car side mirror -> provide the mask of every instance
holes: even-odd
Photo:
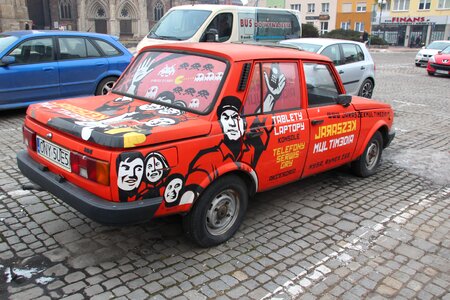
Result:
[[[352,99],[352,95],[342,94],[337,96],[336,102],[344,107],[348,107],[350,104]]]
[[[442,50],[441,50],[436,53],[438,54],[442,54]]]
[[[216,29],[209,29],[206,33],[206,42],[218,42],[219,40],[218,30]]]
[[[16,60],[14,56],[4,56],[1,60],[2,65],[8,65],[12,64],[16,62]]]

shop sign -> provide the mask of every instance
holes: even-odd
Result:
[[[328,20],[330,19],[330,15],[326,14],[323,14],[319,15],[318,19],[321,20]]]
[[[305,19],[308,20],[318,20],[319,18],[319,16],[306,16]]]
[[[389,21],[389,19],[384,22],[387,23],[404,25],[419,25],[430,24],[430,20],[425,18],[426,17],[392,17]]]

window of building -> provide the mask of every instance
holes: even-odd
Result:
[[[419,10],[429,10],[431,6],[431,0],[420,0],[419,6]]]
[[[343,3],[342,6],[342,11],[343,13],[347,13],[352,12],[352,3]]]
[[[301,11],[301,4],[291,4],[291,9],[294,10]]]
[[[95,17],[98,18],[104,18],[106,17],[106,13],[103,7],[99,7],[96,12],[96,13]]]
[[[328,22],[320,22],[321,27],[320,30],[320,34],[323,35],[328,32]]]
[[[345,30],[349,30],[350,28],[350,21],[346,22],[341,22],[341,26],[340,28]]]
[[[450,9],[450,0],[439,0],[438,7],[440,9]]]
[[[358,2],[356,7],[356,11],[359,12],[366,12],[366,2]]]
[[[328,13],[329,11],[329,3],[322,3],[322,12],[324,13]]]
[[[162,17],[164,14],[164,6],[162,2],[161,1],[157,1],[154,7],[154,21],[159,21]]]
[[[364,23],[362,22],[356,22],[355,25],[355,31],[363,32],[364,30]]]
[[[314,13],[315,11],[315,4],[313,3],[308,3],[308,13]]]
[[[404,11],[409,10],[410,0],[394,0],[393,7],[393,11]]]
[[[60,16],[61,19],[70,19],[72,18],[71,9],[71,5],[72,5],[70,0],[60,0],[59,6]]]

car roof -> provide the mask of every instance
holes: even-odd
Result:
[[[323,46],[327,46],[332,44],[341,43],[351,43],[360,45],[364,45],[365,44],[356,41],[340,39],[326,38],[298,38],[296,39],[290,39],[281,41],[279,42],[283,44],[286,43],[306,43],[315,44]]]
[[[8,35],[15,36],[19,38],[37,36],[51,36],[55,35],[66,36],[71,36],[75,35],[80,36],[86,36],[104,38],[112,38],[117,39],[119,38],[111,35],[89,32],[70,31],[52,30],[22,30],[20,31],[8,31],[0,33],[3,35]]]
[[[174,43],[158,45],[148,46],[142,49],[155,49],[196,52],[217,56],[225,57],[232,61],[258,60],[271,59],[297,59],[331,61],[328,57],[318,54],[301,50],[291,47],[285,47],[281,45],[273,44],[256,44],[234,43],[221,43],[223,44],[203,42],[204,43]]]

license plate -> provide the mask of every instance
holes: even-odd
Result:
[[[36,137],[37,151],[38,155],[42,157],[56,165],[70,172],[71,171],[70,156],[70,151],[53,143],[38,136]]]
[[[436,70],[436,73],[441,74],[449,74],[449,71],[443,70]]]

